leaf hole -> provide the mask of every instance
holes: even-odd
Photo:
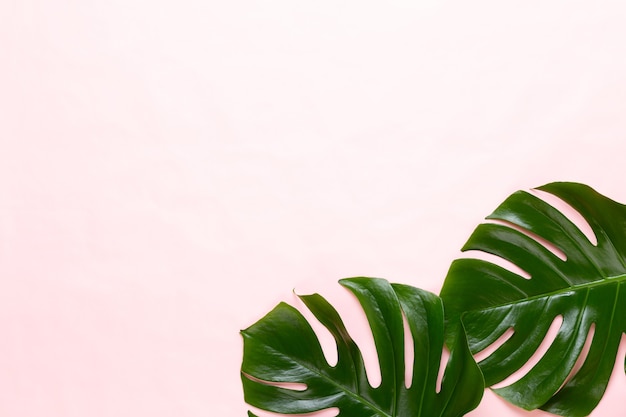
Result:
[[[575,209],[569,204],[564,201],[560,198],[554,195],[544,191],[533,189],[532,188],[531,193],[557,209],[573,223],[589,241],[593,246],[597,246],[597,237],[587,220]]]
[[[404,332],[404,349],[405,371],[405,386],[407,389],[411,387],[412,383],[413,370],[414,356],[414,343],[413,336],[411,331],[406,317],[403,311],[402,313]]]
[[[366,375],[370,385],[374,388],[378,387],[382,382],[382,376],[373,334],[363,308],[354,294],[345,288],[340,287],[338,288],[330,288],[324,291],[325,297],[330,304],[334,306],[342,319],[348,333],[354,342],[358,347],[362,357]],[[321,324],[315,318],[311,312],[308,312],[313,322],[319,325],[319,333],[320,337],[324,337],[322,348],[329,364],[334,367],[337,363],[337,344],[331,333]],[[308,310],[304,305],[302,310]]]
[[[436,393],[440,393],[446,366],[447,366],[450,356],[450,352],[446,346],[444,345],[441,356],[440,363],[438,371],[436,386]]]
[[[314,315],[297,296],[295,290],[293,294],[294,300],[294,304],[297,305],[298,309],[308,322],[312,328],[318,340],[327,363],[332,367],[336,366],[338,359],[338,351],[336,342],[330,331],[320,322],[317,319]]]
[[[616,360],[615,368],[613,372],[612,378],[614,379],[619,378],[625,382],[626,382],[626,333],[622,333],[618,350],[618,353],[616,357],[620,360]]]
[[[567,256],[564,252],[551,242],[547,240],[525,228],[511,222],[505,220],[495,219],[487,219],[487,223],[499,224],[508,227],[517,231],[534,240],[541,245],[547,250],[557,257],[563,261],[567,261]]]
[[[531,278],[530,274],[512,262],[496,255],[485,252],[478,250],[470,250],[463,252],[462,258],[466,258],[483,260],[492,263],[501,267],[527,280]]]
[[[242,373],[245,377],[253,381],[266,385],[296,391],[305,391],[308,387],[305,383],[286,382],[281,382],[269,381],[257,378],[253,376],[246,373]]]
[[[559,389],[561,388],[568,382],[576,375],[583,365],[589,353],[595,332],[596,323],[591,323],[590,327],[587,334],[583,347],[579,356],[573,367],[562,386]]]
[[[485,359],[489,356],[494,352],[508,340],[513,336],[514,332],[513,326],[504,331],[502,335],[499,337],[491,344],[484,349],[473,355],[477,363]]]
[[[541,343],[533,354],[523,366],[502,381],[492,386],[495,389],[504,387],[512,384],[516,382],[520,379],[538,363],[554,341],[563,322],[563,315],[557,315],[552,322]]]
[[[350,312],[351,319],[345,322],[346,327],[361,352],[366,373],[369,383],[373,388],[377,388],[382,382],[382,376],[376,348],[372,332],[363,309],[354,295],[350,293],[354,298],[358,305]],[[354,316],[358,313],[358,319]]]

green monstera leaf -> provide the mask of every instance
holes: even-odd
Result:
[[[586,416],[593,410],[603,395],[615,363],[620,340],[626,328],[626,207],[601,195],[586,185],[574,183],[553,183],[537,188],[566,202],[588,222],[597,240],[597,244],[592,243],[578,227],[556,208],[531,193],[520,191],[510,196],[488,218],[496,221],[479,225],[462,249],[483,251],[511,262],[530,275],[529,279],[485,260],[459,259],[452,263],[441,292],[451,335],[464,324],[472,353],[478,353],[508,333],[512,335],[480,363],[487,387],[498,383],[519,370],[538,349],[552,323],[560,316],[562,321],[555,338],[538,362],[517,381],[494,391],[512,403],[526,409],[540,408],[552,413],[565,416]],[[589,336],[591,343],[586,357],[579,358]]]
[[[366,314],[375,342],[381,373],[381,384],[373,388],[368,381],[360,350],[348,333],[338,313],[324,298],[317,294],[300,297],[304,303],[333,336],[337,345],[337,364],[331,367],[325,358],[318,340],[310,325],[297,309],[282,302],[259,321],[241,332],[244,342],[244,354],[241,372],[245,401],[261,409],[286,414],[307,413],[334,407],[339,409],[339,417],[410,417],[427,416],[456,417],[464,415],[478,405],[484,390],[482,375],[469,351],[464,334],[460,332],[454,343],[439,392],[436,387],[444,340],[444,313],[440,298],[428,292],[405,285],[389,284],[386,280],[370,278],[350,278],[339,282],[355,294]],[[405,355],[403,313],[413,338],[414,358],[411,386],[407,389],[405,381]],[[286,388],[283,383],[298,383],[307,385],[304,390]]]

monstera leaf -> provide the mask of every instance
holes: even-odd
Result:
[[[567,416],[584,416],[589,414],[601,399],[614,366],[621,337],[626,327],[626,207],[603,196],[587,186],[575,183],[553,183],[537,188],[555,196],[567,203],[587,221],[596,237],[598,244],[593,244],[572,221],[543,200],[527,192],[518,192],[512,195],[489,216],[497,222],[478,225],[463,249],[487,252],[511,262],[530,275],[528,279],[485,260],[459,259],[452,264],[441,291],[451,335],[458,331],[461,322],[465,327],[471,350],[475,353],[484,349],[513,328],[512,335],[499,347],[479,363],[487,386],[500,382],[520,369],[537,350],[554,320],[561,316],[562,322],[554,340],[538,362],[517,381],[494,391],[510,402],[526,409],[541,408],[552,413]],[[592,338],[587,355],[576,365],[588,337]]]
[[[259,321],[241,332],[244,340],[244,356],[241,371],[245,400],[251,405],[270,411],[287,414],[304,413],[335,407],[339,408],[339,416],[347,417],[436,416],[455,417],[463,415],[477,406],[484,390],[482,376],[469,351],[464,334],[460,332],[453,346],[440,391],[436,392],[437,377],[441,358],[444,336],[442,302],[434,294],[408,286],[391,284],[382,279],[364,278],[341,279],[341,284],[355,294],[364,310],[371,328],[377,351],[381,374],[381,384],[374,388],[369,384],[361,354],[358,347],[348,333],[337,311],[319,294],[300,296],[304,303],[333,336],[337,345],[338,361],[334,367],[327,363],[318,340],[310,325],[299,311],[285,303],[281,303]],[[403,312],[413,337],[414,359],[411,385],[407,389],[405,381],[405,356]],[[305,383],[305,389],[291,389],[282,383]]]

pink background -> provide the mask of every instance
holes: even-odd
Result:
[[[360,315],[336,283],[339,278],[358,275],[377,276],[438,292],[448,267],[473,228],[510,193],[556,180],[582,181],[625,203],[624,170],[626,119],[626,7],[619,2],[397,0],[392,2],[330,1],[1,0],[0,6],[0,415],[15,417],[245,416],[240,384],[241,341],[238,331],[256,321],[280,300],[294,301],[290,290],[322,292],[358,320]],[[624,416],[623,346],[608,393],[592,416]],[[471,416],[543,416],[547,413],[518,411],[487,391],[483,403]]]

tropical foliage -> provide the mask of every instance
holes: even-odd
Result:
[[[626,329],[626,207],[607,198],[585,185],[573,183],[553,183],[538,188],[561,199],[579,213],[590,226],[598,243],[592,243],[568,217],[535,195],[521,191],[512,195],[487,218],[498,222],[479,225],[463,248],[490,253],[513,263],[531,276],[527,279],[491,262],[474,259],[458,259],[452,265],[441,291],[451,335],[460,332],[460,322],[464,323],[471,349],[475,353],[487,347],[509,329],[513,329],[512,335],[499,348],[480,363],[488,387],[501,381],[522,367],[539,347],[556,316],[562,317],[562,323],[552,344],[537,364],[515,383],[494,391],[510,402],[526,409],[540,408],[564,416],[584,416],[589,414],[601,399],[613,368],[621,336]],[[581,368],[573,371],[588,336],[593,336],[588,353]],[[551,250],[551,246],[565,255],[565,260]]]
[[[618,347],[626,326],[626,206],[601,195],[586,185],[574,183],[553,183],[537,188],[568,205],[587,223],[594,236],[590,240],[571,218],[534,193],[519,191],[507,198],[472,234],[461,250],[483,252],[503,262],[464,257],[453,262],[446,277],[439,297],[423,290],[374,278],[343,279],[339,282],[356,295],[367,317],[375,342],[382,379],[380,386],[373,387],[368,381],[360,350],[348,333],[337,311],[318,293],[300,297],[316,318],[333,336],[337,345],[338,361],[335,366],[328,365],[312,327],[296,308],[283,303],[242,333],[244,340],[244,357],[241,372],[245,398],[248,403],[261,409],[288,414],[305,413],[336,406],[343,417],[439,416],[459,417],[474,409],[480,400],[484,387],[491,387],[518,373],[539,352],[541,358],[514,383],[492,390],[508,401],[527,410],[539,408],[558,415],[573,417],[589,415],[602,398],[615,363]],[[414,357],[411,385],[405,379],[404,337],[413,339]],[[452,349],[440,391],[435,389],[444,340]],[[560,323],[547,350],[538,352],[555,323]],[[491,347],[477,365],[472,356]],[[284,383],[300,383],[304,388],[285,387]],[[407,322],[411,335],[405,335],[403,319]]]
[[[244,359],[242,367],[242,379],[246,402],[259,408],[282,413],[306,413],[332,407],[339,407],[340,416],[358,416],[401,417],[424,416],[459,417],[477,406],[484,390],[482,376],[469,351],[464,335],[461,331],[454,344],[439,392],[435,391],[444,341],[443,323],[444,313],[440,298],[433,294],[410,286],[391,284],[382,279],[355,278],[341,280],[340,283],[354,293],[363,307],[372,331],[380,364],[381,384],[373,388],[368,381],[360,350],[348,333],[338,313],[324,298],[317,294],[300,297],[315,316],[332,334],[337,344],[338,360],[334,367],[327,363],[318,340],[310,325],[298,310],[284,303],[280,304],[261,320],[242,332],[244,340]],[[407,389],[405,377],[403,313],[406,318],[413,339],[414,359],[411,383]],[[281,383],[304,383],[307,387],[303,390],[285,388]]]

